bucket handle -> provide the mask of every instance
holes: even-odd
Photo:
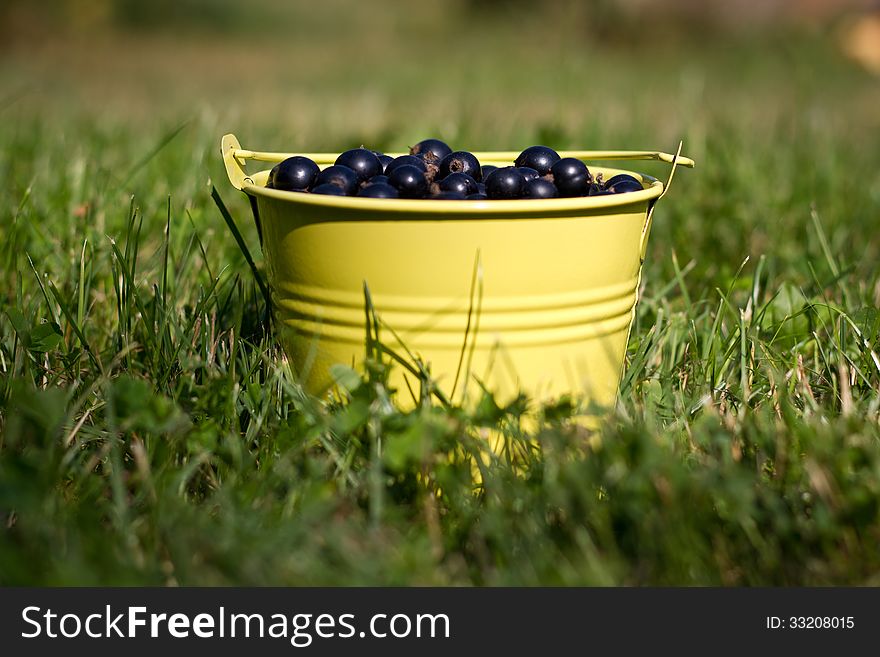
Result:
[[[681,151],[684,143],[680,141],[676,154],[672,156],[667,155],[670,159],[657,158],[671,163],[671,168],[666,182],[659,196],[655,199],[650,204],[640,240],[640,267],[644,260],[646,253],[647,243],[653,219],[653,213],[657,203],[666,194],[673,179],[677,166],[680,165],[692,168],[694,167],[694,161],[689,158],[681,156]]]
[[[229,181],[235,189],[242,191],[245,184],[254,184],[253,179],[248,176],[244,169],[244,161],[249,158],[238,155],[242,152],[241,146],[235,135],[230,133],[223,136],[221,140],[221,152]]]
[[[237,190],[242,190],[245,185],[253,185],[254,181],[244,170],[244,163],[248,160],[276,163],[295,155],[301,155],[309,158],[319,164],[333,164],[338,157],[337,153],[304,153],[300,154],[276,152],[265,152],[242,149],[238,140],[233,134],[226,134],[221,141],[221,150],[230,182]],[[681,155],[681,143],[675,155],[657,151],[559,151],[560,157],[571,157],[584,160],[654,160],[672,164],[674,170],[677,165],[693,168],[695,164],[693,160]],[[478,160],[505,160],[514,161],[519,154],[518,150],[517,151],[479,152],[474,153]],[[671,173],[666,187],[672,178]]]

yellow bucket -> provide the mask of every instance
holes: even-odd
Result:
[[[679,154],[623,151],[560,152],[560,156],[591,160],[659,160],[673,164],[667,185],[645,174],[591,165],[590,170],[606,177],[627,172],[643,182],[644,190],[617,195],[542,200],[478,201],[413,200],[326,196],[266,189],[268,169],[248,174],[243,167],[247,160],[275,163],[293,155],[243,150],[233,134],[222,138],[221,150],[231,184],[250,197],[266,262],[274,315],[287,357],[309,392],[321,395],[334,385],[332,365],[358,366],[365,359],[368,322],[373,313],[380,319],[380,342],[422,365],[446,397],[457,402],[484,386],[503,401],[522,391],[538,402],[569,394],[606,407],[614,402],[623,369],[626,346],[635,311],[641,272],[654,204],[665,193],[677,165],[693,167],[693,161]],[[397,366],[390,383],[408,398],[408,388],[418,395],[419,383],[411,370]],[[474,153],[482,164],[510,165],[517,152]],[[322,166],[334,163],[337,154],[304,154]]]

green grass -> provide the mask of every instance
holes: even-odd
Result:
[[[343,38],[324,69],[289,70],[258,44],[256,79],[240,79],[243,89],[194,87],[187,71],[205,71],[216,49],[193,46],[183,72],[167,73],[161,39],[132,35],[132,53],[113,62],[113,36],[104,44],[107,69],[135,67],[142,52],[153,52],[169,100],[159,103],[129,80],[118,93],[73,57],[69,73],[93,94],[56,90],[51,66],[38,58],[0,69],[11,95],[0,103],[0,484],[0,584],[414,584],[801,585],[880,584],[880,250],[880,151],[875,146],[877,85],[841,59],[823,36],[776,35],[711,46],[627,50],[580,42],[573,32],[547,48],[554,67],[519,52],[515,25],[497,25],[491,33],[453,20],[436,34],[409,22],[384,41],[391,54],[411,53],[365,84],[370,65],[349,59]],[[219,136],[232,129],[249,148],[343,149],[362,142],[391,150],[433,133],[466,147],[511,149],[542,141],[558,147],[673,148],[680,137],[699,168],[681,172],[657,212],[619,405],[594,433],[576,426],[567,403],[541,409],[537,430],[521,430],[522,403],[500,406],[489,396],[467,409],[428,404],[405,413],[388,404],[382,366],[349,385],[345,399],[327,404],[302,393],[265,324],[263,292],[210,194],[215,185],[261,270],[262,259],[246,201],[228,187],[218,157]],[[455,28],[465,47],[445,60],[409,47],[429,34],[443,43]],[[485,463],[484,434],[502,432],[505,449]],[[304,32],[283,54],[303,54],[318,43]],[[231,42],[228,52],[244,55],[251,44]]]

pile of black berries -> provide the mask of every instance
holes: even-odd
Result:
[[[475,155],[466,151],[453,151],[443,140],[427,139],[411,147],[410,154],[395,158],[362,147],[341,153],[333,165],[321,170],[315,162],[303,156],[291,157],[276,165],[270,173],[266,187],[281,190],[330,195],[392,198],[457,200],[510,199],[539,199],[609,195],[643,190],[642,184],[635,178],[626,174],[620,174],[603,181],[601,174],[594,177],[583,162],[574,158],[561,158],[557,152],[547,146],[532,146],[524,150],[510,167],[481,166]]]

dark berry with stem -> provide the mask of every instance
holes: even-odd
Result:
[[[400,197],[405,198],[420,198],[424,196],[428,189],[428,183],[424,171],[415,166],[406,164],[397,167],[389,174],[389,183],[398,190]]]
[[[321,171],[316,178],[315,185],[333,184],[339,187],[343,190],[345,195],[354,195],[357,191],[359,179],[357,173],[349,167],[342,165],[332,165]]]
[[[573,158],[562,158],[552,165],[550,173],[560,196],[567,197],[585,196],[589,191],[589,187],[592,181],[592,177],[586,165],[580,160]]]
[[[335,162],[336,165],[346,166],[353,170],[357,173],[360,182],[383,173],[383,167],[379,158],[375,153],[364,148],[359,148],[346,151],[339,155]]]
[[[514,167],[506,167],[498,169],[490,174],[486,181],[487,196],[491,199],[515,199],[520,197],[525,181],[524,176]]]
[[[389,184],[385,183],[374,183],[363,187],[357,195],[361,197],[378,198],[399,198],[399,194],[397,189]]]
[[[477,192],[477,183],[470,175],[462,173],[452,173],[441,180],[439,187],[441,191],[448,192],[457,192],[466,196]]]
[[[470,175],[478,182],[482,180],[482,175],[480,163],[475,156],[471,153],[463,151],[456,151],[445,156],[438,165],[439,170],[436,175],[436,179],[440,180],[453,173],[464,173]]]
[[[558,192],[554,184],[547,180],[542,178],[534,178],[525,182],[522,193],[522,198],[527,199],[546,199],[558,197]]]
[[[315,162],[308,158],[300,156],[295,156],[286,159],[275,166],[270,172],[267,187],[288,191],[305,191],[313,185],[320,169]]]
[[[340,196],[346,196],[345,191],[340,186],[330,183],[323,183],[316,186],[311,190],[313,194]]]
[[[515,167],[528,167],[536,170],[542,176],[549,173],[554,164],[560,160],[559,154],[554,150],[545,146],[536,145],[526,149],[515,159]]]
[[[437,164],[445,157],[453,151],[444,141],[432,138],[421,141],[410,149],[410,153],[420,157],[427,163]]]

